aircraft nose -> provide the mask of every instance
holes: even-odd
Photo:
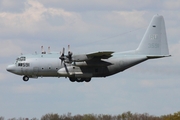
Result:
[[[14,72],[15,71],[14,67],[15,69],[15,65],[8,65],[6,69],[6,70],[10,72]]]

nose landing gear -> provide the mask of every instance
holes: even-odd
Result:
[[[29,79],[29,77],[27,76],[23,76],[23,80],[26,81],[30,80]]]

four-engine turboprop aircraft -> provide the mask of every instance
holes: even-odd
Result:
[[[42,50],[41,54],[22,55],[16,59],[15,63],[11,65],[8,65],[7,70],[8,71],[18,75],[22,75],[24,81],[28,81],[30,77],[31,78],[46,77],[68,77],[71,82],[84,82],[82,81],[89,82],[92,77],[104,77],[112,75],[122,71],[147,60],[152,59],[166,57],[170,56],[169,53],[166,34],[165,25],[163,16],[155,15],[152,19],[144,35],[140,44],[136,50],[115,53],[111,51],[104,51],[87,54],[81,54],[73,55],[69,49],[66,56],[64,47],[62,53],[53,53],[49,52],[47,53]]]

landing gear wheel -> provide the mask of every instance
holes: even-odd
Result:
[[[85,82],[90,82],[91,80],[91,78],[87,78],[86,77]]]
[[[84,79],[82,78],[76,78],[76,81],[79,82],[84,82]]]
[[[27,76],[23,76],[23,80],[26,81],[30,80],[29,79],[29,77]]]
[[[91,80],[91,78],[81,78],[69,77],[69,80],[72,82],[76,82],[74,81],[79,82],[85,82],[83,81],[87,82],[90,82]]]
[[[72,82],[75,82],[76,80],[76,79],[71,77],[68,79]]]

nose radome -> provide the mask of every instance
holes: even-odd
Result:
[[[6,69],[7,71],[12,72],[15,70],[15,65],[8,65]]]

